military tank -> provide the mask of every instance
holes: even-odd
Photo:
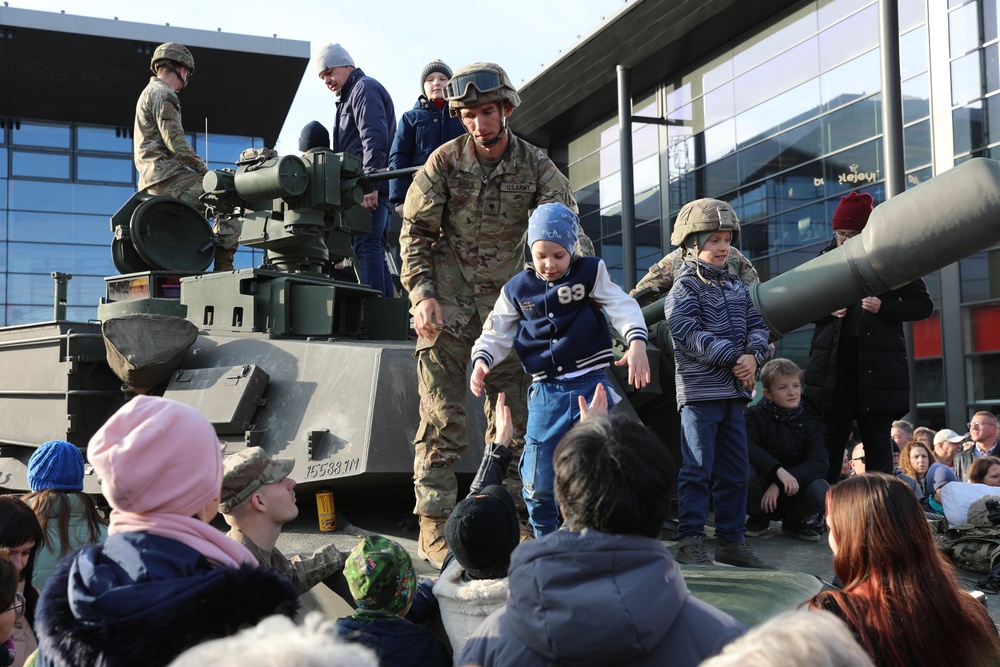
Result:
[[[0,329],[0,487],[26,489],[27,462],[35,447],[46,440],[60,437],[84,449],[91,436],[131,393],[153,392],[193,405],[210,419],[228,452],[259,445],[272,455],[296,459],[296,476],[304,490],[321,485],[338,489],[396,489],[408,493],[419,405],[412,341],[407,341],[408,301],[383,297],[369,287],[329,277],[328,267],[351,254],[350,234],[370,229],[370,217],[359,205],[374,181],[399,174],[364,175],[357,157],[316,147],[299,156],[278,156],[267,150],[246,151],[234,168],[210,172],[205,178],[206,200],[216,214],[235,215],[243,221],[242,245],[264,249],[267,257],[260,268],[205,274],[212,261],[212,229],[198,210],[175,199],[136,194],[112,218],[112,254],[121,275],[109,277],[96,322],[54,321]],[[776,339],[855,300],[894,288],[1000,241],[1000,162],[980,158],[969,161],[877,207],[863,233],[838,248],[752,289],[753,299]],[[620,409],[633,412],[677,449],[678,433],[669,338],[659,301],[643,309],[650,325],[652,384],[640,392],[618,387],[629,400]],[[482,411],[469,394],[469,452],[455,470],[472,476],[482,452]],[[122,386],[122,370],[157,341],[172,354],[153,354],[154,363]],[[115,345],[106,346],[104,332],[122,321]],[[96,478],[90,475],[85,490],[99,492]],[[174,322],[175,328],[159,329],[162,321]]]

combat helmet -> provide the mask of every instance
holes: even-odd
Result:
[[[195,63],[192,55],[188,49],[182,44],[174,42],[169,42],[159,45],[154,51],[151,60],[150,67],[153,73],[156,74],[157,66],[161,61],[167,61],[185,66],[190,74],[193,74],[195,70]]]
[[[459,108],[479,106],[490,102],[507,102],[515,109],[520,103],[519,95],[503,68],[494,63],[478,62],[463,67],[456,71],[445,88],[444,95],[449,104],[449,111],[452,117],[457,116]]]
[[[681,209],[674,224],[670,240],[671,244],[679,247],[685,245],[685,241],[692,235],[706,232],[729,231],[733,234],[731,241],[734,246],[739,240],[740,229],[738,219],[731,205],[723,201],[709,198],[703,198],[688,203]]]

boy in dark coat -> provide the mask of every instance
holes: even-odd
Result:
[[[819,532],[807,523],[808,519],[822,512],[829,486],[825,479],[828,465],[823,426],[820,421],[805,414],[801,402],[801,388],[802,370],[791,360],[780,358],[767,362],[762,368],[761,379],[764,389],[764,400],[748,409],[745,414],[750,464],[748,486],[746,535],[756,537],[767,531],[771,520],[782,520],[782,533],[806,541],[819,541]]]
[[[361,644],[373,650],[378,656],[380,665],[398,667],[447,667],[453,663],[444,645],[432,635],[429,629],[404,618],[417,597],[417,582],[410,556],[402,546],[381,536],[366,536],[350,554],[344,567],[344,573],[357,604],[357,611],[351,616],[337,619],[338,636],[342,639]]]

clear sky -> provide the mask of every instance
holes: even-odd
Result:
[[[440,57],[454,69],[476,61],[495,61],[504,67],[516,86],[559,57],[560,51],[571,48],[580,36],[585,36],[622,8],[625,0],[506,0],[491,2],[404,0],[234,0],[225,3],[202,0],[6,0],[11,7],[131,21],[245,34],[310,41],[313,56],[328,42],[341,42],[364,72],[382,82],[393,98],[397,119],[414,105],[420,92],[419,74],[425,64]],[[279,138],[278,150],[283,153],[296,153],[299,132],[308,121],[317,120],[329,128],[334,114],[335,95],[323,86],[310,62]],[[232,76],[254,86],[253,71],[236,71]],[[224,117],[213,120],[215,131],[223,132]]]

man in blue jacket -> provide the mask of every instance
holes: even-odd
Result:
[[[388,167],[389,153],[395,134],[396,121],[391,96],[381,84],[356,67],[349,53],[340,44],[327,44],[319,53],[315,61],[317,71],[327,88],[337,95],[336,114],[332,135],[333,151],[350,153],[361,157],[364,173]],[[358,262],[358,273],[360,281],[390,297],[393,292],[392,281],[386,260],[387,228],[390,211],[388,182],[381,182],[375,191],[364,196],[363,207],[372,214],[371,233],[356,236],[354,247]]]

